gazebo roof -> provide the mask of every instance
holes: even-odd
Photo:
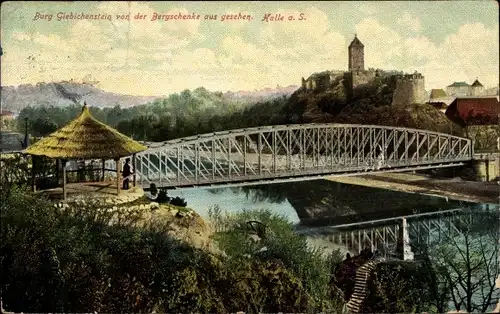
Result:
[[[32,155],[45,156],[52,158],[73,159],[108,159],[122,157],[146,150],[148,148],[94,118],[85,104],[80,115],[63,127],[27,148],[24,153]]]

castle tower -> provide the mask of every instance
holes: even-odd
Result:
[[[396,79],[396,88],[393,94],[392,105],[397,106],[401,105],[403,106],[418,103],[416,104],[421,104],[425,103],[426,99],[425,84],[424,77],[421,73],[415,72],[414,74],[410,74],[404,75]]]
[[[348,70],[351,71],[364,71],[364,46],[357,37],[356,33],[355,36],[348,48]]]

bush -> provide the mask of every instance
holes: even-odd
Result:
[[[170,204],[173,205],[182,207],[186,207],[187,206],[187,202],[183,198],[179,197],[176,197],[170,200]]]
[[[179,312],[207,312],[220,313],[241,311],[256,312],[311,312],[317,309],[328,309],[333,304],[326,294],[329,273],[328,260],[322,257],[319,251],[309,249],[300,237],[294,236],[289,223],[270,215],[259,214],[273,229],[273,235],[266,239],[269,252],[252,259],[236,260],[240,255],[232,253],[227,257],[217,256],[174,239],[167,234],[167,226],[157,222],[145,225],[141,228],[134,227],[140,213],[122,214],[118,220],[112,209],[101,208],[89,203],[60,208],[25,189],[14,186],[9,190],[2,190],[1,217],[1,284],[3,305],[6,310],[16,312]],[[237,244],[227,237],[227,247],[232,247],[234,253]],[[247,247],[246,241],[241,247]]]
[[[243,261],[257,261],[266,263],[277,260],[301,282],[308,296],[307,307],[308,312],[332,311],[339,310],[344,300],[339,299],[331,299],[329,284],[331,276],[332,262],[340,264],[340,259],[325,255],[323,250],[308,245],[305,237],[299,235],[294,231],[293,226],[284,216],[274,214],[267,210],[253,211],[246,211],[233,215],[223,215],[217,208],[209,212],[211,220],[219,231],[214,236],[220,249],[228,255],[229,263],[236,269],[242,268]],[[253,228],[246,222],[255,221],[263,228]],[[339,256],[340,252],[334,251],[333,256]],[[294,289],[293,285],[286,288]]]

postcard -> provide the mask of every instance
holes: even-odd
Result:
[[[335,313],[498,312],[500,308],[500,242],[500,190],[499,15],[496,1],[61,1],[45,2],[11,1],[1,3],[0,193],[2,198],[2,283],[0,300],[2,312],[86,312]]]

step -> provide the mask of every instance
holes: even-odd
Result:
[[[364,300],[361,298],[352,298],[348,301],[356,304],[361,304]]]

